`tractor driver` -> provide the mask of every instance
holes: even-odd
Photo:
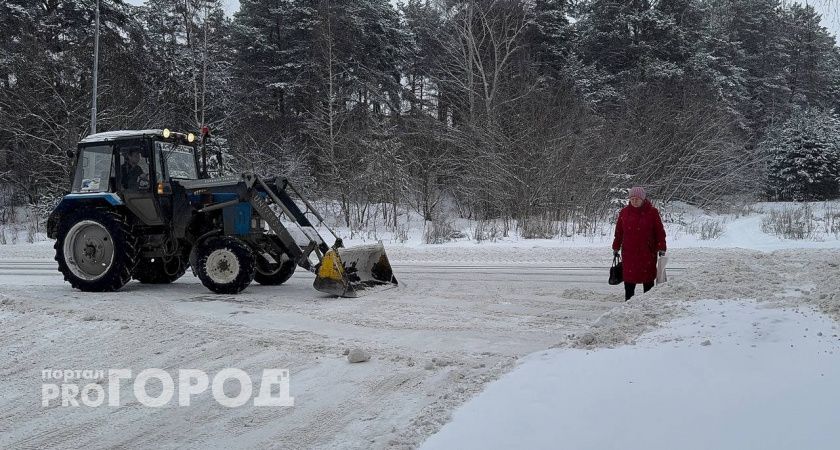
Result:
[[[141,152],[139,148],[131,148],[128,152],[122,165],[121,170],[122,182],[123,188],[130,190],[138,190],[142,188],[148,187],[148,174],[144,172],[144,171],[140,164],[141,157]]]

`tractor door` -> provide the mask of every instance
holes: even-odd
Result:
[[[173,205],[172,186],[170,182],[170,178],[164,169],[166,157],[161,148],[161,143],[157,141],[152,141],[152,149],[154,161],[155,181],[157,187],[157,183],[162,183],[160,189],[156,188],[157,197],[161,212],[167,223],[171,222],[173,215]]]
[[[173,142],[153,141],[153,148],[157,180],[162,183],[160,189],[164,194],[159,196],[160,206],[167,221],[172,227],[175,236],[179,238],[184,237],[192,218],[193,210],[188,198],[186,191],[177,181],[182,180],[193,180],[199,176],[195,147],[181,144]]]
[[[140,140],[129,140],[116,143],[116,152],[118,156],[119,169],[117,171],[117,181],[125,203],[129,210],[137,216],[145,225],[162,225],[164,221],[161,215],[161,211],[153,190],[155,183],[155,172],[151,170],[152,166],[151,150],[148,145],[148,141]]]

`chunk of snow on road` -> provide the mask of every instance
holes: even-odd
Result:
[[[355,348],[350,350],[347,358],[350,363],[357,363],[369,361],[371,357],[369,353],[361,349]]]

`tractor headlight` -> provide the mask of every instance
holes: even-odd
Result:
[[[171,131],[167,128],[163,130],[162,134],[163,138],[169,138],[171,134]]]
[[[190,133],[187,135],[187,139],[189,143],[191,143],[195,141],[195,135],[192,133]]]

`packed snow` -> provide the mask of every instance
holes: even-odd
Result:
[[[840,373],[840,342],[836,322],[810,309],[781,309],[746,300],[708,300],[692,303],[684,316],[637,339],[634,345],[608,349],[567,349],[546,351],[529,356],[520,365],[456,411],[452,421],[422,445],[423,449],[473,449],[506,448],[691,450],[695,449],[834,449],[840,440],[840,389],[836,388]]]

